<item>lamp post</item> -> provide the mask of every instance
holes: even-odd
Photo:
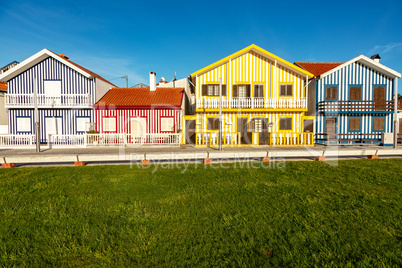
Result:
[[[219,144],[219,151],[222,151],[222,78],[219,78],[219,128],[218,132]]]
[[[33,78],[34,94],[34,107],[35,125],[35,132],[36,148],[36,152],[39,153],[40,151],[40,131],[39,116],[38,109],[37,86],[37,81],[36,77]]]

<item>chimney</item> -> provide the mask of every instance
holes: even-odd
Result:
[[[63,54],[59,54],[60,57],[68,60],[70,58],[68,57],[67,56]]]
[[[152,71],[150,73],[150,91],[155,91],[156,89],[156,73]]]
[[[381,58],[379,55],[380,54],[376,54],[372,56],[371,55],[371,59],[375,60],[374,61],[379,63]]]

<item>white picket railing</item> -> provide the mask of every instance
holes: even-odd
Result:
[[[86,142],[85,135],[49,135],[48,144],[49,148],[86,148]]]
[[[88,146],[107,145],[122,145],[127,144],[127,141],[126,134],[122,133],[98,133],[94,134],[86,134],[86,143]]]
[[[303,109],[307,108],[307,103],[306,98],[271,98],[267,99],[250,97],[252,98],[240,98],[236,97],[234,98],[222,98],[222,103],[221,107],[224,109],[239,109],[237,108],[246,109]],[[210,98],[204,97],[196,100],[196,109],[219,109],[219,98]]]
[[[11,134],[0,134],[0,149],[5,149],[26,148],[35,148],[35,135],[27,134],[21,134],[17,135]]]
[[[145,133],[141,135],[137,135],[122,133],[100,133],[98,134],[86,134],[87,145],[120,145],[125,144],[148,145],[180,145],[180,133]]]
[[[91,107],[92,105],[91,94],[66,94],[58,96],[47,96],[42,94],[38,94],[37,99],[38,107],[65,107],[74,106]],[[5,94],[5,107],[34,107],[34,94]]]

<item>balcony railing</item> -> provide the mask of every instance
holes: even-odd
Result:
[[[307,108],[307,103],[306,98],[272,98],[268,99],[264,98],[253,98],[255,97],[247,98],[240,98],[236,97],[234,98],[222,98],[222,103],[221,105],[222,109],[279,109],[303,109]],[[196,100],[196,109],[219,109],[219,98],[210,98],[204,97]]]
[[[56,108],[63,107],[91,107],[93,103],[90,94],[72,94],[57,96],[48,96],[40,94],[37,97],[38,108],[42,108],[46,107],[47,108],[52,107]],[[5,94],[5,106],[9,108],[21,108],[34,107],[34,94]]]
[[[393,111],[394,107],[394,101],[384,101],[380,102],[374,101],[323,101],[318,103],[318,112],[353,112],[376,111]]]

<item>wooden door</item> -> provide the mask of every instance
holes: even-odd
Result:
[[[241,142],[242,144],[247,143],[247,119],[245,118],[238,118],[237,121],[237,132],[240,132],[241,140]]]
[[[402,119],[399,119],[399,123],[398,136],[398,143],[402,143]]]
[[[195,120],[187,120],[186,123],[186,144],[195,144],[195,136],[196,138],[195,131]]]
[[[336,119],[334,118],[326,118],[325,121],[325,133],[327,134],[327,138],[328,140],[332,140],[335,139],[336,129]]]
[[[377,110],[384,110],[385,108],[385,87],[374,87],[374,109]]]

